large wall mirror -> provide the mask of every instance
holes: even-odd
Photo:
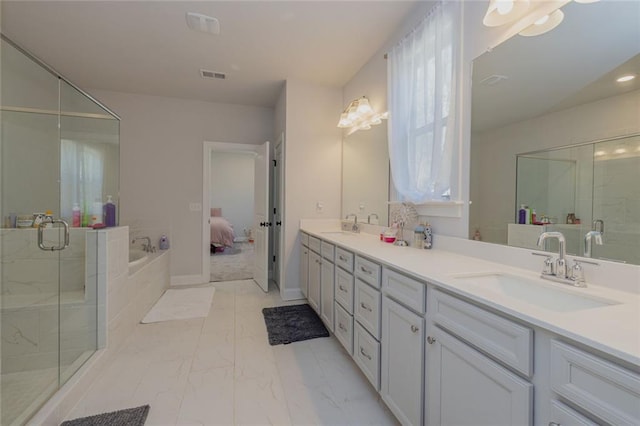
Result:
[[[360,222],[376,224],[388,226],[389,194],[389,162],[387,138],[387,123],[383,120],[382,124],[370,127],[371,129],[358,131],[343,138],[342,204],[342,219],[348,215],[355,214]]]
[[[640,2],[604,1],[590,4],[570,3],[564,6],[565,19],[556,29],[536,37],[515,36],[473,61],[472,115],[471,132],[470,235],[488,242],[535,249],[537,235],[546,230],[559,230],[567,236],[569,254],[640,264],[640,112]],[[522,203],[537,211],[536,224],[518,224],[518,211]],[[597,219],[605,223],[601,247],[592,239],[588,248],[585,242]],[[616,81],[622,75],[636,75],[635,79],[623,82]]]

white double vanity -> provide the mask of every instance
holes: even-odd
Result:
[[[588,288],[577,288],[539,280],[539,272],[508,266],[506,262],[490,261],[441,249],[423,250],[384,243],[374,234],[345,232],[325,224],[303,221],[301,228],[301,287],[308,301],[380,395],[400,423],[415,425],[584,425],[601,424],[640,425],[640,294],[623,291],[618,286],[595,286],[587,275]]]

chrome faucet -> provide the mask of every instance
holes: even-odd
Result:
[[[592,257],[592,239],[596,245],[603,245],[602,233],[598,231],[593,230],[588,232],[587,232],[584,238],[584,257]]]
[[[151,253],[155,251],[151,244],[151,241],[149,237],[143,236],[145,237],[136,237],[132,240],[132,244],[134,244],[139,240],[146,240],[147,244],[142,244],[143,251]]]
[[[346,216],[346,220],[350,220],[349,219],[352,215],[354,220],[350,230],[355,233],[359,233],[360,230],[359,227],[357,220],[357,215],[355,214],[349,214]]]
[[[559,250],[558,258],[552,264],[551,271],[547,271],[547,267],[543,273],[543,277],[548,276],[554,276],[566,279],[567,277],[567,270],[565,256],[566,258],[566,251],[565,247],[566,241],[564,235],[559,232],[549,231],[551,232],[544,232],[538,237],[537,244],[539,247],[543,247],[544,241],[548,238],[555,238],[558,240]]]
[[[596,245],[603,245],[603,241],[602,236],[604,233],[604,224],[603,220],[600,219],[593,221],[592,230],[587,233],[584,238],[584,257],[592,257],[592,239]]]
[[[594,265],[598,263],[574,259],[574,264],[569,273],[566,263],[566,241],[564,235],[559,232],[543,232],[539,237],[537,241],[537,245],[542,247],[546,238],[558,238],[559,248],[558,258],[555,259],[551,256],[534,252],[533,254],[547,257],[544,263],[544,267],[541,276],[541,278],[578,287],[586,287],[584,271],[580,263],[588,263]]]
[[[380,220],[379,219],[379,217],[376,213],[372,213],[368,215],[367,220],[368,223],[371,224],[371,220],[372,216],[375,216],[376,221]]]

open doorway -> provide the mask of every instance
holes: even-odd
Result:
[[[240,151],[236,152],[222,151],[213,149],[210,154],[209,204],[210,214],[210,282],[231,281],[253,279],[255,258],[253,221],[254,215],[254,152]]]
[[[203,261],[202,276],[211,282],[253,279],[263,290],[267,291],[268,283],[268,233],[266,229],[270,224],[267,217],[269,194],[268,162],[269,142],[259,145],[204,142],[203,157]]]

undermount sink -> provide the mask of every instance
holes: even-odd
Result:
[[[321,234],[329,236],[333,235],[336,236],[347,236],[356,235],[355,233],[346,231],[323,231],[325,232],[321,232]]]
[[[544,281],[509,274],[489,272],[491,273],[462,274],[454,275],[453,278],[470,286],[508,298],[513,299],[550,310],[560,312],[583,310],[618,304],[618,302],[586,294],[579,294],[583,289],[569,287],[565,288],[559,287],[565,284],[551,284]]]

